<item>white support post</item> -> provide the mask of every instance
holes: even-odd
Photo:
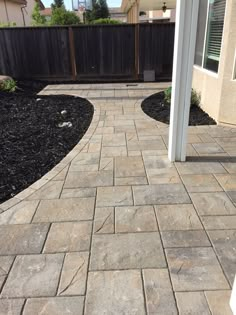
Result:
[[[173,66],[172,87],[171,109],[170,120],[169,145],[168,157],[171,162],[178,161],[186,161],[186,153],[187,133],[189,117],[192,82],[192,78],[193,68],[195,49],[197,29],[198,12],[199,6],[199,0],[177,0],[176,17],[175,42],[174,49],[174,59]]]

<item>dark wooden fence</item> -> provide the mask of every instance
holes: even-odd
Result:
[[[166,79],[170,79],[172,71],[174,39],[174,23],[168,23],[166,24],[146,24],[132,25],[128,24],[118,25],[104,25],[61,27],[48,27],[4,28],[0,29],[0,74],[4,74],[12,76],[17,79],[74,80],[85,81],[94,80],[98,81],[111,80],[142,80],[144,70],[155,70],[157,80]]]

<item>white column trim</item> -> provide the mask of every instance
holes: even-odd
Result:
[[[168,156],[171,162],[178,161],[186,161],[186,154],[187,132],[189,116],[193,69],[195,49],[197,29],[198,14],[199,4],[199,0],[177,0],[176,21],[175,39],[174,58],[173,68],[172,87],[171,112],[170,117],[169,146]]]

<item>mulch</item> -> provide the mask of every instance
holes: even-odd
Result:
[[[81,139],[86,132],[92,120],[94,109],[91,103],[84,99],[77,97],[63,95],[61,96],[38,96],[35,94],[44,87],[44,84],[22,83],[19,90],[14,93],[8,93],[0,92],[0,179],[0,203],[7,200],[26,188],[39,179],[60,162],[73,148]],[[71,122],[72,126],[58,127],[65,122]]]
[[[170,120],[170,105],[165,102],[164,99],[164,92],[161,92],[154,94],[147,98],[143,101],[141,107],[145,114],[156,120],[164,123],[169,124]],[[215,120],[202,110],[199,106],[193,105],[190,109],[189,125],[191,126],[206,125],[216,125],[216,124]]]

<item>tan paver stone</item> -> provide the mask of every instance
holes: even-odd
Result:
[[[231,295],[231,291],[229,290],[225,291],[206,291],[205,294],[210,310],[212,315],[233,315],[229,304]]]
[[[116,178],[121,177],[130,177],[134,176],[141,177],[145,177],[146,175],[144,168],[143,161],[142,157],[137,157],[133,156],[135,157],[116,157],[115,160],[115,176]]]
[[[7,276],[14,259],[14,256],[0,256],[0,292],[2,287],[2,286]],[[0,309],[0,313],[1,315],[1,311]]]
[[[105,147],[122,146],[126,146],[126,140],[125,133],[117,133],[115,134],[104,134],[103,137],[102,145]]]
[[[56,294],[59,278],[64,256],[63,254],[44,255],[31,255],[17,256],[3,289],[2,294],[3,297],[27,297],[48,296],[52,296]]]
[[[134,199],[134,203],[135,205],[170,204],[177,204],[181,203],[185,204],[190,203],[190,199],[184,188],[185,187],[181,184],[161,184],[157,185],[152,185],[146,186],[142,185],[133,187]]]
[[[118,234],[108,235],[94,235],[92,245],[91,255],[90,270],[112,270],[146,268],[161,268],[166,267],[165,257],[164,256],[159,234],[158,232],[153,232],[151,233]]]
[[[208,175],[183,175],[181,176],[184,184],[188,192],[215,192],[222,191],[222,188],[216,180],[214,176],[210,174]]]
[[[183,291],[216,290],[229,289],[228,283],[224,275],[212,248],[203,248],[189,248],[167,249],[166,250],[167,259],[171,277],[172,283],[175,291]]]
[[[0,255],[28,254],[33,254],[40,253],[42,249],[49,227],[49,224],[24,224],[20,225],[6,225],[0,226]]]
[[[205,231],[201,230],[197,231],[165,231],[161,233],[162,238],[163,242],[164,248],[169,248],[188,247],[206,247],[211,246],[209,240]]]
[[[106,207],[104,208],[96,208],[95,212],[94,225],[94,234],[99,234],[114,233],[114,208],[112,207]]]
[[[209,231],[208,233],[211,241],[212,242],[223,269],[231,285],[233,285],[235,275],[236,271],[236,246],[235,248],[236,240],[236,230],[217,230],[213,231]]]
[[[144,270],[143,269],[144,287],[146,300],[147,310],[148,315],[156,315],[154,314],[163,315],[177,315],[178,313],[175,302],[168,272],[168,269],[148,269]]]
[[[236,208],[233,204],[228,197],[226,193],[222,192],[213,192],[211,193],[194,193],[190,194],[190,196],[197,211],[200,215],[225,215],[236,214]]]
[[[226,175],[216,175],[216,177],[220,184],[224,189],[224,190],[228,191],[232,191],[236,190],[236,173],[235,175],[233,174],[230,174]]]
[[[53,181],[64,181],[66,177],[69,167],[69,165],[63,169],[58,175],[53,178]]]
[[[97,192],[97,204],[96,202],[97,207],[105,207],[122,206],[126,206],[133,205],[132,193],[131,188],[130,186],[113,186],[111,187],[98,187]]]
[[[236,161],[235,158],[233,162],[228,162],[222,163],[222,164],[230,174],[236,174]],[[236,144],[235,142],[235,146],[236,148]]]
[[[141,140],[143,141],[132,141],[128,143],[128,149],[131,150],[135,150],[133,151],[140,150],[165,150],[166,148],[164,143],[163,140],[153,140],[147,141]]]
[[[95,187],[100,186],[111,186],[113,183],[113,173],[112,171],[108,171],[88,172],[71,172],[69,171],[64,187],[67,188]]]
[[[196,143],[192,145],[198,153],[201,154],[211,154],[222,153],[225,151],[216,143]]]
[[[203,216],[202,219],[203,224],[206,230],[221,230],[232,229],[236,229],[236,216]]]
[[[110,127],[125,126],[134,126],[134,121],[132,120],[115,120],[113,121],[106,121],[105,123],[105,127]]]
[[[125,186],[129,185],[127,186],[134,185],[143,185],[148,184],[147,178],[145,177],[137,177],[133,176],[135,177],[129,177],[115,178],[115,185],[118,186]]]
[[[24,301],[24,299],[0,299],[0,315],[19,315],[23,314],[21,312],[23,307]]]
[[[63,266],[60,283],[58,291],[58,296],[67,295],[83,295],[85,294],[87,275],[89,252],[83,252],[79,253],[68,253],[66,254]]]
[[[35,192],[26,199],[31,200],[50,199],[54,199],[59,198],[64,182],[65,181],[49,181],[48,183],[43,186]]]
[[[236,190],[234,191],[227,191],[228,196],[229,196],[234,203],[236,203]]]
[[[85,306],[85,315],[97,315],[106,314],[119,315],[123,314],[128,315],[146,315],[145,310],[141,274],[139,270],[126,270],[124,271],[114,271],[94,272],[90,272],[88,278],[88,284],[86,301]]]
[[[107,157],[125,156],[127,156],[127,147],[125,146],[118,146],[116,147],[103,147],[101,153],[102,158]]]
[[[194,315],[211,315],[204,293],[205,292],[178,292],[175,294],[179,311],[179,315],[185,315],[189,314]]]
[[[95,197],[96,195],[96,188],[77,188],[73,189],[74,188],[70,189],[63,189],[62,193],[60,198],[62,199],[75,198],[84,198]]]
[[[99,163],[99,159],[100,155],[99,153],[80,153],[72,162],[70,167],[75,168],[80,165],[80,166],[85,165],[95,165]]]
[[[89,250],[91,234],[92,224],[91,222],[87,222],[73,222],[57,223],[53,223],[49,232],[44,249],[44,252],[49,253],[62,252],[85,251]]]
[[[158,221],[160,228],[161,231],[177,230],[198,230],[202,229],[202,226],[200,221],[193,206],[191,204],[187,204],[187,205],[182,204],[180,205],[163,205],[155,206],[155,209],[157,216]]]
[[[23,315],[34,315],[38,314],[43,315],[83,315],[83,307],[84,297],[80,296],[76,297],[60,297],[42,298],[38,298],[28,299],[25,306]]]
[[[73,221],[92,220],[93,219],[95,200],[95,196],[90,198],[76,198],[64,199],[46,200],[42,200],[38,208],[34,217],[34,222],[52,222],[69,221]]]
[[[158,231],[158,230],[154,209],[152,206],[131,206],[127,207],[116,207],[115,210],[115,225],[116,233],[124,233],[129,232],[127,233],[138,232],[143,232]]]
[[[39,201],[34,200],[32,201],[23,201],[9,209],[4,212],[0,214],[0,225],[9,224],[21,224],[30,223],[34,214],[39,203]]]
[[[178,170],[181,175],[194,174],[199,174],[197,175],[204,174],[213,174],[211,173],[218,174],[223,174],[227,172],[219,162],[201,162],[193,161],[191,162],[183,162],[185,163],[179,162],[175,163],[176,166]]]
[[[106,171],[109,170],[113,170],[114,165],[113,165],[114,163],[113,158],[101,158],[100,163],[99,171],[100,170]]]

